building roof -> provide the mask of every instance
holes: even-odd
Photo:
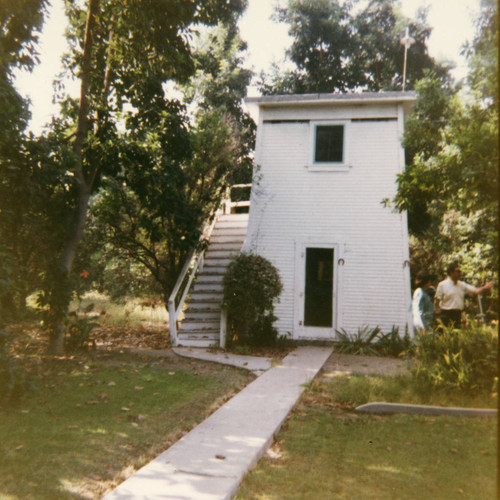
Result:
[[[343,93],[292,94],[273,95],[245,98],[246,104],[256,104],[260,106],[292,105],[309,104],[324,104],[328,103],[349,104],[359,104],[378,103],[413,102],[417,99],[414,91],[386,91],[382,92]]]

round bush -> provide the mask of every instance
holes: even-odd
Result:
[[[277,332],[273,326],[275,320],[274,311],[274,302],[279,296],[282,290],[281,280],[278,272],[271,262],[260,256],[252,254],[239,254],[229,265],[224,278],[224,302],[228,315],[228,337],[229,343],[235,343],[243,345],[271,345],[275,343],[277,336]]]

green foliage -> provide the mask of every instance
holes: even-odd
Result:
[[[358,328],[357,332],[353,334],[347,332],[343,329],[336,331],[338,338],[334,348],[337,352],[360,355],[383,355],[395,357],[411,353],[412,349],[412,342],[407,331],[404,337],[400,337],[399,328],[395,326],[388,332],[384,334],[378,326],[373,328],[366,326]]]
[[[14,85],[15,71],[31,71],[38,60],[37,44],[47,4],[46,0],[3,0],[0,5],[0,121],[1,125],[0,130],[0,238],[1,258],[9,261],[9,279],[13,285],[10,290],[9,301],[10,314],[17,315],[23,311],[25,297],[38,283],[38,259],[34,257],[34,250],[40,243],[37,232],[33,230],[32,217],[37,211],[32,211],[32,207],[43,208],[38,203],[41,197],[36,177],[36,163],[33,164],[33,170],[29,168],[32,158],[25,131],[29,116],[28,104],[18,93]]]
[[[261,90],[266,94],[289,93],[336,92],[358,89],[374,91],[402,89],[404,47],[400,41],[408,26],[415,41],[410,50],[410,61],[407,70],[407,88],[412,88],[415,82],[423,76],[425,69],[432,69],[445,79],[447,75],[447,67],[438,64],[428,55],[426,43],[432,29],[426,24],[426,11],[420,10],[416,19],[410,20],[403,16],[394,0],[372,0],[361,9],[354,10],[354,2],[343,2],[336,0],[289,0],[285,7],[277,7],[277,19],[289,25],[289,33],[293,41],[287,55],[295,65],[296,69],[284,73],[275,68],[270,76],[264,75]]]
[[[204,169],[214,161],[224,157],[219,153],[224,153],[228,164],[222,169],[219,165],[220,176],[230,184],[249,183],[252,178],[252,153],[255,143],[255,124],[248,114],[242,109],[242,103],[253,73],[243,66],[243,56],[246,46],[240,36],[235,19],[230,22],[222,23],[201,33],[195,40],[193,54],[196,70],[194,74],[182,88],[186,103],[196,104],[196,132],[203,138],[204,132],[224,131],[225,137],[221,149],[215,145],[207,150],[210,155],[210,160],[204,155],[196,163]],[[209,170],[216,171],[213,167],[208,166]],[[210,145],[209,141],[205,139],[206,144]],[[193,158],[198,158],[198,153]]]
[[[273,313],[274,309],[274,302],[279,296],[282,290],[281,280],[278,272],[271,262],[261,256],[249,254],[240,254],[230,263],[224,277],[224,296],[223,301],[228,313],[228,340],[238,344],[261,345],[273,345],[277,338],[277,332],[273,325],[276,318]]]
[[[394,201],[399,209],[408,211],[409,227],[412,234],[412,265],[414,269],[425,269],[440,274],[449,261],[458,260],[470,276],[478,276],[483,280],[489,279],[498,269],[498,166],[499,159],[497,91],[498,56],[497,51],[498,27],[496,6],[490,1],[482,2],[482,12],[478,21],[477,34],[472,43],[466,47],[470,68],[468,80],[468,95],[461,100],[453,89],[446,85],[439,76],[428,74],[417,86],[417,101],[413,115],[409,117],[403,142],[407,152],[406,170],[398,178],[398,192]]]
[[[27,104],[16,90],[13,83],[15,70],[31,71],[37,61],[38,52],[37,47],[38,37],[42,26],[47,0],[2,0],[0,7],[0,120],[2,126],[0,130],[0,171],[3,175],[3,168],[19,154],[17,150],[29,117]]]
[[[187,3],[181,0],[168,1],[168,8],[158,8],[158,1],[133,2],[124,9],[121,1],[65,2],[69,25],[66,34],[71,47],[64,59],[65,74],[81,78],[80,101],[65,96],[62,81],[57,84],[62,116],[54,121],[43,137],[15,142],[15,162],[3,150],[0,136],[0,229],[0,243],[7,242],[8,252],[18,258],[14,272],[19,282],[19,305],[34,288],[44,290],[40,301],[47,309],[45,324],[53,330],[51,338],[58,341],[51,348],[61,354],[64,325],[73,279],[72,272],[78,276],[82,269],[74,269],[75,257],[85,228],[91,197],[106,183],[116,183],[139,204],[135,228],[139,234],[138,245],[145,244],[134,253],[143,257],[142,264],[151,268],[167,291],[183,256],[197,235],[200,215],[208,204],[206,199],[194,200],[188,196],[182,164],[193,157],[191,138],[186,126],[187,118],[183,105],[165,96],[165,82],[186,82],[193,74],[195,66],[189,39],[200,26],[233,21],[245,6],[245,1],[201,0]],[[0,23],[6,35],[0,42],[0,67],[15,64],[29,66],[34,62],[32,27],[39,27],[44,1],[24,0],[0,7]],[[16,109],[5,108],[9,114],[3,123],[15,122],[14,132],[21,129],[27,118],[16,104]],[[16,103],[12,92],[4,99],[2,83],[10,84],[7,73],[0,76],[0,102]],[[149,253],[159,246],[165,249],[158,258],[149,259]],[[166,262],[168,273],[154,266],[160,261]],[[120,212],[119,195],[115,191],[116,209]],[[166,232],[170,234],[169,241],[160,241]],[[168,255],[168,246],[174,249],[174,255]],[[163,225],[167,212],[169,225]],[[120,251],[128,253],[130,245]]]
[[[414,346],[412,340],[406,330],[404,337],[400,336],[399,328],[394,325],[391,330],[385,334],[381,333],[377,339],[376,348],[380,354],[395,357],[404,355],[407,356],[413,354]]]
[[[343,329],[336,331],[339,339],[335,346],[337,352],[361,355],[376,355],[377,351],[374,344],[381,331],[380,327],[371,328],[367,326],[359,328],[355,334],[348,333]]]
[[[498,360],[498,333],[494,327],[470,325],[462,329],[444,328],[438,333],[427,335],[417,335],[416,339],[415,364],[416,376],[436,387],[452,388],[469,391],[484,390],[492,390],[497,376]]]

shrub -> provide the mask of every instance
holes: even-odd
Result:
[[[377,351],[374,342],[381,331],[379,327],[372,328],[365,326],[361,328],[358,328],[358,332],[355,334],[350,334],[343,329],[336,331],[339,339],[335,346],[336,350],[341,353],[345,353],[361,355],[376,355]]]
[[[498,342],[498,334],[494,326],[482,326],[470,325],[462,329],[444,328],[440,333],[428,334],[418,334],[415,339],[416,345],[416,362],[415,367],[417,376],[429,382],[434,386],[471,390],[492,390],[497,374]]]
[[[93,329],[100,325],[90,317],[86,317],[85,313],[89,313],[93,308],[93,304],[90,304],[84,311],[84,315],[79,315],[77,311],[70,312],[68,315],[67,326],[67,336],[65,339],[65,347],[69,352],[87,350],[91,348],[95,350],[95,342],[90,335]]]
[[[393,326],[393,328],[387,333],[379,335],[376,345],[376,347],[379,353],[384,355],[396,357],[406,355],[411,355],[414,350],[414,345],[411,338],[406,330],[404,337],[401,337],[397,326]]]
[[[274,302],[279,296],[282,290],[281,280],[278,272],[271,262],[261,256],[250,254],[239,254],[229,265],[224,278],[224,305],[227,309],[228,317],[228,338],[229,344],[233,343],[243,345],[274,345],[278,336],[273,324],[276,319],[274,315]]]
[[[336,331],[338,338],[335,348],[338,352],[360,355],[381,355],[397,357],[406,354],[411,354],[413,350],[412,340],[406,332],[404,337],[400,337],[398,326],[393,326],[391,330],[384,334],[378,326],[373,328],[366,326],[358,328],[357,333],[351,334],[342,329]]]

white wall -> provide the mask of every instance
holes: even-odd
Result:
[[[381,200],[395,196],[395,179],[404,162],[400,141],[402,116],[395,105],[379,106],[300,107],[300,111],[285,107],[261,110],[257,141],[256,162],[260,167],[253,185],[248,234],[245,249],[264,256],[277,265],[285,288],[275,311],[278,318],[276,325],[281,333],[290,332],[296,338],[332,338],[336,328],[354,332],[363,325],[380,326],[385,332],[397,324],[403,334],[409,317],[409,274],[404,264],[408,257],[408,241],[405,216],[383,206]],[[303,251],[306,246],[335,246],[335,260],[344,259],[344,265],[335,268],[335,308],[336,322],[331,330],[319,332],[301,327],[303,296]],[[347,120],[346,146],[348,157],[348,170],[320,172],[308,170],[312,162],[310,122],[266,123],[267,119],[326,119]],[[351,115],[359,118],[384,117],[391,121],[350,121]]]

